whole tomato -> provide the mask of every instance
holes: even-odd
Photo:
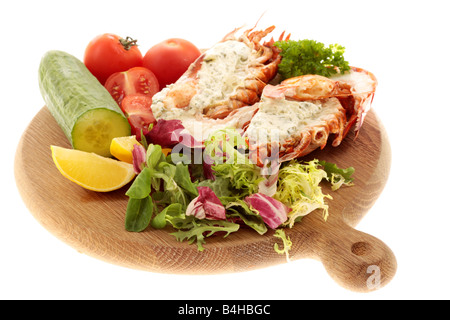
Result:
[[[157,78],[161,89],[170,84],[176,82],[179,78],[188,68],[201,54],[200,50],[192,43],[186,40],[178,38],[171,38],[157,44],[149,49],[146,53],[143,59],[143,66],[151,70]]]
[[[142,54],[138,48],[136,43],[137,41],[129,37],[123,38],[114,34],[107,33],[95,37],[88,45],[85,51],[84,62],[89,70],[103,85],[110,75],[117,72],[126,71],[133,67],[137,67],[142,66],[143,59]]]

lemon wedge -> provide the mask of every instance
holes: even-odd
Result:
[[[135,135],[132,136],[118,137],[112,139],[110,147],[110,153],[119,160],[132,164],[133,162],[132,152],[135,144],[141,144],[137,140]]]
[[[73,182],[89,190],[100,192],[107,192],[119,189],[131,181],[135,176],[135,172],[132,164],[101,156],[94,153],[87,152],[73,149],[69,149],[55,146],[51,146],[52,156],[54,163],[62,175]]]

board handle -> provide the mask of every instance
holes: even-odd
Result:
[[[319,253],[319,257],[330,276],[339,284],[344,287],[353,291],[362,292],[369,292],[379,289],[389,283],[396,273],[397,265],[396,259],[391,249],[383,242],[377,238],[353,228],[341,221],[339,227],[331,228],[337,233],[323,237],[322,249]]]

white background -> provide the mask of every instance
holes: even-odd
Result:
[[[449,161],[446,152],[450,142],[448,135],[450,111],[449,84],[450,26],[446,1],[275,1],[233,1],[91,1],[17,1],[1,1],[0,85],[2,104],[1,139],[2,183],[0,226],[0,298],[5,299],[449,299],[450,240]],[[158,42],[171,37],[186,38],[202,48],[212,45],[233,29],[242,25],[253,26],[265,11],[259,26],[277,25],[276,36],[284,29],[291,33],[293,39],[314,39],[328,44],[338,43],[346,47],[346,57],[352,65],[370,70],[377,76],[379,83],[373,106],[386,128],[392,148],[392,164],[390,177],[382,195],[357,228],[384,241],[395,253],[398,263],[397,275],[386,287],[368,294],[354,293],[340,287],[328,275],[320,262],[312,260],[301,260],[261,270],[227,275],[201,276],[166,275],[132,270],[105,263],[78,252],[53,236],[36,221],[24,205],[17,189],[13,171],[14,157],[19,139],[29,123],[44,104],[38,88],[37,71],[41,56],[48,50],[55,49],[66,51],[82,59],[85,46],[96,35],[107,32],[137,38],[143,52]]]

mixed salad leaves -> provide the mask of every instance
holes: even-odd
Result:
[[[173,134],[179,126],[176,120],[160,121],[149,131],[161,135],[155,140],[162,144],[149,143],[144,139],[143,146],[135,145],[133,152],[133,163],[138,174],[126,194],[129,198],[126,215],[125,226],[128,231],[139,232],[149,228],[162,229],[169,225],[174,229],[173,235],[179,241],[187,241],[192,244],[196,244],[199,251],[203,251],[207,238],[215,234],[219,234],[225,237],[243,227],[251,228],[260,235],[266,234],[269,229],[275,230],[274,237],[282,240],[282,249],[274,238],[274,250],[279,253],[288,255],[292,243],[285,233],[284,228],[291,227],[304,216],[317,209],[322,209],[325,220],[328,215],[328,207],[324,200],[331,197],[322,193],[320,183],[325,180],[331,182],[334,190],[344,185],[351,185],[354,168],[340,169],[334,164],[316,160],[305,162],[294,160],[288,163],[272,165],[271,172],[250,162],[248,144],[236,129],[224,129],[214,132],[204,143],[204,148],[197,144],[194,139],[178,139],[183,135]],[[172,146],[172,153],[166,156],[162,150]],[[175,152],[174,144],[183,145],[181,152]],[[203,160],[199,163],[193,160],[200,155]]]

